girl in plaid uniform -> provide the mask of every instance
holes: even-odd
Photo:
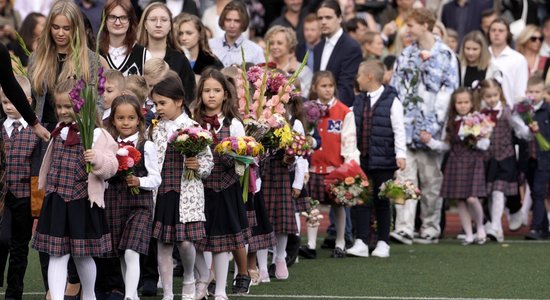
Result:
[[[57,86],[54,95],[57,116],[60,122],[52,133],[52,139],[45,153],[39,176],[39,188],[45,189],[46,195],[32,244],[35,249],[49,254],[48,283],[52,300],[63,299],[67,275],[67,265],[69,258],[73,258],[81,280],[83,299],[95,299],[94,287],[96,274],[96,266],[91,256],[99,256],[113,249],[104,210],[104,199],[105,181],[116,173],[118,166],[116,157],[117,145],[108,132],[100,128],[100,121],[97,117],[92,149],[84,150],[78,134],[78,127],[75,123],[73,108],[69,93],[75,84],[75,80],[66,80]],[[93,169],[88,175],[84,169],[87,162],[92,163]]]
[[[199,125],[191,119],[189,110],[185,104],[186,97],[181,80],[175,72],[169,71],[164,79],[154,86],[151,93],[160,121],[151,127],[151,138],[157,147],[162,182],[156,194],[156,202],[153,226],[153,236],[158,242],[158,264],[163,287],[164,299],[173,299],[172,284],[173,271],[172,250],[175,243],[179,250],[184,270],[183,278],[182,299],[195,299],[195,280],[193,272],[196,254],[194,243],[206,237],[204,222],[206,221],[204,211],[204,187],[201,180],[208,177],[214,165],[212,154],[209,148],[200,153],[195,157],[183,157],[168,141],[169,137],[177,130]],[[186,168],[196,171],[198,179],[190,180],[185,179],[184,172]]]
[[[317,96],[320,103],[328,106],[326,115],[319,120],[318,126],[323,146],[314,152],[312,156],[309,170],[311,175],[308,184],[308,189],[313,199],[317,199],[324,204],[330,204],[328,196],[325,189],[324,177],[341,164],[353,160],[359,162],[360,154],[357,147],[356,136],[356,127],[353,112],[342,102],[335,98],[336,88],[337,85],[333,75],[328,71],[320,71],[315,73],[312,83],[312,88],[310,96]],[[333,205],[337,235],[335,248],[331,256],[334,258],[341,258],[345,256],[344,250],[345,248],[345,229],[346,213],[343,206],[337,205]],[[317,232],[312,231],[308,231],[308,245],[306,252],[312,253],[316,247]]]
[[[443,141],[434,140],[428,132],[421,132],[421,140],[434,151],[450,151],[443,173],[444,174],[442,188],[440,192],[441,197],[458,200],[458,206],[461,223],[466,236],[462,244],[467,245],[475,243],[484,244],[486,240],[486,234],[483,224],[483,210],[478,197],[486,197],[485,174],[483,162],[485,153],[489,146],[489,139],[480,139],[473,148],[469,143],[469,139],[461,140],[458,133],[463,123],[463,117],[477,109],[470,91],[463,87],[457,89],[451,96],[447,123]],[[472,219],[476,222],[477,235],[474,240],[472,226]]]
[[[137,299],[137,288],[140,275],[139,254],[147,255],[152,228],[153,200],[153,190],[159,187],[161,182],[156,145],[150,141],[145,141],[145,120],[139,102],[135,97],[125,95],[117,97],[113,102],[111,113],[108,119],[108,130],[117,140],[120,146],[127,145],[133,146],[142,153],[142,158],[134,170],[135,175],[131,175],[125,178],[118,176],[111,178],[105,194],[106,210],[106,215],[110,226],[113,244],[113,250],[106,255],[109,257],[117,257],[121,259],[121,268],[125,284],[125,298]],[[139,194],[133,195],[128,188],[139,187]]]
[[[242,190],[238,176],[235,172],[235,164],[232,158],[214,153],[214,168],[209,177],[203,180],[205,188],[206,237],[195,244],[198,251],[196,265],[201,278],[197,283],[197,298],[203,298],[206,293],[210,273],[203,255],[203,251],[209,251],[213,253],[213,263],[216,281],[216,288],[215,295],[216,299],[227,299],[225,288],[229,262],[229,251],[233,251],[239,268],[235,281],[236,286],[243,285],[244,293],[248,292],[250,281],[247,271],[245,245],[247,241],[248,225],[245,205],[242,198]],[[195,108],[194,115],[197,121],[202,127],[211,131],[214,138],[212,149],[223,139],[230,136],[244,136],[245,132],[236,107],[236,93],[233,87],[219,70],[211,68],[202,73],[198,86],[198,94],[200,101]]]
[[[512,117],[511,111],[507,104],[500,84],[494,79],[488,79],[481,82],[478,94],[481,100],[482,112],[490,116],[495,122],[495,126],[490,139],[490,146],[487,152],[485,164],[486,171],[487,193],[491,198],[491,204],[490,211],[491,223],[487,231],[487,235],[492,239],[502,243],[504,239],[501,221],[505,205],[505,197],[517,196],[518,192],[518,172],[515,149],[513,142],[513,133],[522,138],[529,135],[529,130],[518,117]]]

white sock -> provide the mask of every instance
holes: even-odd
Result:
[[[464,201],[460,200],[458,202],[458,211],[462,227],[466,235],[465,241],[473,241],[473,235],[470,214],[468,210],[467,205]]]
[[[139,281],[140,275],[140,270],[139,253],[133,250],[127,249],[124,254],[124,259],[123,259],[125,267],[125,273],[123,273],[124,277],[125,287],[125,298],[136,299],[137,293],[137,289]]]
[[[97,272],[95,263],[92,257],[73,257],[74,262],[80,279],[82,291],[82,300],[95,300],[95,283]]]
[[[486,236],[485,229],[483,223],[483,209],[481,204],[478,198],[476,197],[470,197],[468,200],[468,205],[470,212],[471,215],[476,225],[477,233],[477,237],[480,238],[485,238]]]
[[[285,233],[280,233],[276,235],[277,240],[277,244],[275,256],[276,256],[275,261],[284,261],[286,257],[286,248],[288,240],[288,235]]]
[[[261,249],[256,252],[257,259],[258,263],[258,267],[260,271],[262,271],[266,273],[268,272],[268,267],[267,263],[268,259],[268,250],[266,249]]]
[[[218,253],[213,253],[214,269],[216,281],[216,286],[215,295],[221,295],[226,296],[226,288],[228,272],[229,264],[229,252],[222,252]]]
[[[184,269],[183,278],[183,282],[184,284],[182,288],[182,294],[193,294],[195,286],[190,284],[195,282],[194,273],[194,269],[196,254],[196,250],[193,243],[188,241],[184,241],[177,244],[180,255],[182,261],[182,265]]]
[[[163,293],[163,299],[173,299],[173,261],[172,256],[173,248],[173,244],[166,244],[159,241],[157,244],[158,246],[158,252],[157,256],[159,272],[160,278],[162,283]]]
[[[532,205],[532,201],[530,188],[528,184],[525,184],[525,192],[521,209],[522,215],[522,221],[524,225],[528,225],[529,219],[529,213],[531,209]]]
[[[337,247],[341,249],[345,249],[345,231],[346,213],[344,207],[340,206],[333,206],[335,219],[336,235],[335,247]]]
[[[297,235],[300,236],[301,230],[301,220],[300,213],[296,212],[298,213],[295,213],[296,222],[297,224],[297,228],[298,230]]]
[[[316,249],[316,243],[318,231],[319,226],[313,227],[307,226],[307,238],[308,248],[313,250]]]
[[[196,252],[195,265],[195,269],[197,270],[199,277],[198,275],[198,280],[204,282],[208,282],[209,276],[210,271],[207,265],[204,255],[205,252],[197,250]]]
[[[493,191],[491,197],[492,202],[491,207],[491,219],[492,229],[497,233],[502,233],[502,226],[501,221],[504,210],[505,204],[505,198],[503,192],[497,191]]]
[[[50,294],[52,300],[63,300],[64,296],[67,279],[67,268],[70,255],[69,254],[62,256],[49,256],[48,273],[48,283]]]

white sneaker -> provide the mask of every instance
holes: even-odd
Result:
[[[369,250],[367,245],[360,239],[356,239],[353,246],[349,249],[346,250],[346,254],[352,255],[353,256],[364,257],[368,257],[369,255]]]
[[[520,229],[522,227],[523,223],[523,218],[522,213],[523,212],[519,211],[513,214],[508,214],[508,218],[509,226],[510,231],[516,231]]]
[[[390,247],[386,242],[382,241],[378,241],[377,244],[376,248],[374,250],[371,254],[373,256],[382,258],[386,258],[390,256]]]
[[[490,229],[486,229],[486,236],[490,239],[499,243],[505,242],[504,241],[504,237],[502,231],[496,231],[492,228],[488,228]]]

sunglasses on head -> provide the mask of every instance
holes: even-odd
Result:
[[[539,37],[533,36],[528,39],[532,42],[534,42],[538,40],[540,42],[541,42],[545,39],[541,36]]]

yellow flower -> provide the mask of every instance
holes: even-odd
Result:
[[[152,118],[151,123],[153,126],[154,127],[156,127],[157,126],[159,121],[157,120],[159,119],[153,119]]]

